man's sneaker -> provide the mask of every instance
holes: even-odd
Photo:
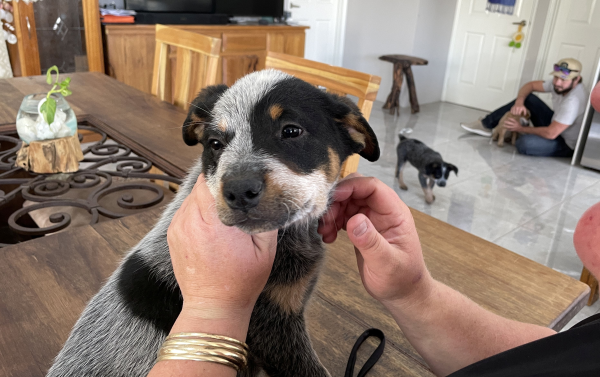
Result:
[[[492,130],[488,129],[484,127],[481,121],[481,119],[468,123],[462,123],[460,124],[462,128],[472,133],[482,136],[487,137],[491,137],[492,135]]]

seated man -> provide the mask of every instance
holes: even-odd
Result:
[[[520,89],[516,100],[494,111],[482,119],[469,123],[461,123],[461,127],[468,131],[482,136],[491,137],[492,131],[506,112],[510,111],[516,115],[524,115],[528,109],[531,115],[530,120],[534,127],[522,127],[517,121],[509,118],[505,124],[507,129],[521,134],[516,143],[517,151],[522,154],[536,156],[572,157],[581,127],[588,96],[581,81],[581,63],[575,59],[567,58],[559,61],[553,68],[553,80],[528,82]],[[554,112],[538,97],[531,92],[551,92]]]

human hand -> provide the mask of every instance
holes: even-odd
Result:
[[[319,232],[327,243],[334,242],[340,229],[346,229],[350,241],[354,244],[358,266],[363,284],[370,295],[384,304],[404,302],[422,298],[432,286],[432,279],[424,263],[421,247],[412,216],[408,208],[391,188],[375,178],[363,177],[357,174],[352,174],[339,183],[333,196],[334,202],[327,213],[321,218]]]
[[[228,227],[222,224],[218,217],[214,200],[206,185],[204,175],[200,175],[192,191],[175,214],[167,232],[167,237],[174,273],[182,293],[185,310],[196,318],[204,320],[232,320],[249,319],[255,303],[267,281],[274,261],[277,242],[277,230],[259,234],[249,235],[234,227]]]
[[[515,119],[510,117],[505,120],[504,125],[505,128],[510,131],[516,132],[520,132],[523,128],[520,123]]]
[[[510,111],[513,115],[518,116],[524,116],[526,115],[528,110],[527,109],[523,104],[517,101],[513,106]]]

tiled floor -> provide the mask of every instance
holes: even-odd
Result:
[[[552,158],[538,158],[519,155],[510,143],[501,148],[487,138],[467,133],[458,126],[461,121],[471,121],[485,114],[481,111],[444,102],[422,105],[420,113],[411,116],[409,108],[402,108],[400,116],[389,115],[388,111],[381,109],[382,103],[375,102],[370,119],[370,123],[378,137],[382,153],[379,161],[372,163],[362,160],[359,166],[359,173],[376,177],[395,189],[401,198],[410,206],[448,223],[575,278],[579,278],[583,266],[576,254],[572,240],[575,225],[585,210],[600,200],[600,172],[570,165],[570,159]],[[417,178],[417,171],[413,166],[406,167],[404,175],[408,191],[400,190],[394,175],[398,134],[402,129],[405,136],[420,140],[441,154],[445,160],[459,167],[459,176],[452,175],[445,188],[434,187],[435,202],[430,205],[426,203]],[[593,306],[585,308],[574,320],[600,312],[600,301]]]

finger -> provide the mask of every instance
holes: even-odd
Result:
[[[382,215],[388,215],[397,214],[400,200],[396,193],[388,186],[384,184],[376,178],[366,177],[356,177],[347,180],[341,181],[335,191],[333,196],[334,200],[340,202],[347,201],[350,203],[356,200],[364,200],[366,205],[374,211]],[[356,207],[349,207],[353,209]]]
[[[368,264],[370,262],[376,264],[380,264],[381,254],[385,252],[385,249],[390,247],[389,243],[384,238],[375,228],[369,219],[362,214],[358,214],[348,221],[347,228],[348,237],[355,247],[359,250],[363,260]]]
[[[276,248],[277,242],[277,238],[278,230],[273,230],[267,232],[259,233],[252,235],[252,239],[256,248],[260,252],[269,253],[271,258],[269,259],[273,260],[275,255]]]
[[[196,203],[204,222],[209,225],[217,225],[222,224],[218,218],[215,201],[206,183],[204,175],[202,173],[198,178],[190,195],[189,196],[192,201]]]

